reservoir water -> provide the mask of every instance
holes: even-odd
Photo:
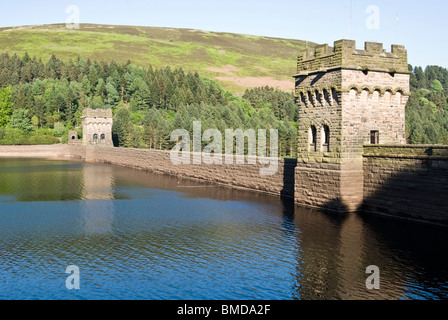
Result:
[[[121,167],[54,160],[0,159],[0,299],[80,299],[211,300],[370,299],[448,299],[448,270],[445,255],[448,248],[448,231],[444,229],[391,219],[358,214],[344,215],[296,207],[291,201],[253,192],[244,191]],[[368,290],[366,267],[376,265],[380,271],[380,290]],[[68,290],[66,267],[76,265],[80,272],[80,290]]]

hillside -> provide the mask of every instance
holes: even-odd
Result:
[[[48,25],[17,27],[0,29],[0,51],[22,55],[26,52],[46,62],[53,53],[63,60],[75,59],[79,56],[96,60],[113,61],[124,63],[129,60],[135,65],[146,67],[150,64],[156,67],[164,67],[168,64],[174,68],[180,67],[187,71],[197,71],[203,76],[216,80],[226,89],[237,94],[249,87],[271,86],[286,91],[292,91],[294,86],[292,76],[296,70],[296,56],[307,44],[303,41],[226,33],[212,32],[188,29],[81,24],[80,30],[67,30],[64,24]],[[308,43],[309,47],[315,47],[314,43]]]

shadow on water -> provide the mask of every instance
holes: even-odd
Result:
[[[376,190],[366,197],[360,209],[360,216],[363,222],[365,233],[370,235],[372,242],[380,243],[383,255],[396,262],[395,274],[400,278],[402,283],[412,291],[405,297],[412,298],[448,299],[448,264],[444,256],[448,249],[448,169],[445,161],[427,160],[421,163],[419,168],[415,163],[411,168],[404,168],[400,173],[392,175]],[[426,153],[432,156],[432,151]]]
[[[378,250],[382,255],[395,262],[395,272],[406,286],[413,289],[413,295],[409,294],[408,298],[422,297],[433,299],[448,299],[448,266],[445,254],[448,250],[448,235],[445,229],[427,225],[423,225],[416,223],[397,220],[392,220],[386,217],[361,215],[366,235],[368,233],[372,243],[377,243]],[[392,270],[385,269],[385,274],[390,274]]]
[[[283,214],[284,224],[290,226],[293,219],[298,245],[296,256],[297,262],[294,298],[307,300],[338,299],[448,299],[448,267],[444,254],[448,249],[448,235],[445,228],[448,223],[448,170],[437,162],[426,161],[420,168],[402,172],[391,177],[365,199],[358,214],[340,214],[348,210],[339,199],[328,202],[322,209],[316,210],[295,206],[289,201],[283,199]],[[378,266],[381,271],[381,289],[371,291],[366,288],[365,283],[367,277],[366,268],[372,265]],[[288,169],[285,169],[285,191],[288,181]],[[430,222],[431,226],[421,222]]]
[[[444,254],[448,249],[448,235],[444,229],[372,215],[339,213],[325,209],[343,206],[339,199],[327,204],[328,207],[320,210],[301,207],[284,198],[282,202],[283,210],[283,227],[295,234],[297,245],[295,255],[296,259],[295,280],[293,288],[293,298],[303,300],[387,300],[410,299],[448,299],[448,272]],[[366,285],[367,276],[366,268],[372,265],[379,266],[381,274],[381,290],[367,290]]]

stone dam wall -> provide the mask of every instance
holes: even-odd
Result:
[[[215,183],[237,188],[247,189],[285,197],[293,199],[295,179],[294,171],[297,163],[296,159],[278,159],[278,169],[274,175],[260,175],[260,169],[268,168],[270,164],[260,164],[261,160],[274,160],[266,158],[253,157],[257,164],[248,164],[248,157],[244,157],[244,164],[236,164],[236,160],[233,156],[233,164],[212,165],[202,164],[198,165],[192,164],[188,165],[184,164],[177,165],[173,164],[170,158],[170,151],[139,149],[111,148],[75,145],[29,146],[0,146],[0,157],[19,158],[45,158],[68,159],[77,159],[92,163],[97,162],[129,167],[196,180]],[[193,152],[189,161],[193,163]],[[226,162],[223,157],[222,163]]]
[[[58,158],[71,158],[71,150],[69,150],[68,145],[46,145],[18,146],[8,146],[0,145],[0,158]]]
[[[397,146],[364,146],[364,197],[362,211],[368,213],[382,214],[390,216],[448,226],[448,146],[407,145]]]
[[[237,188],[242,188],[293,198],[294,196],[294,169],[296,165],[296,160],[282,159],[278,159],[278,169],[276,173],[272,175],[261,175],[259,170],[270,166],[265,164],[259,164],[262,158],[254,157],[257,164],[248,164],[249,158],[245,157],[244,164],[236,164],[236,160],[233,156],[233,164],[209,165],[203,163],[199,165],[193,163],[193,153],[191,153],[190,164],[184,164],[174,165],[170,158],[170,151],[138,149],[106,148],[97,148],[87,147],[86,152],[86,161],[106,163],[135,168],[192,179],[216,183]],[[222,162],[225,163],[224,157]]]
[[[88,147],[80,145],[54,145],[50,146],[0,146],[0,157],[17,158],[35,158],[76,159],[89,162],[106,163],[134,168],[196,180],[220,184],[239,189],[247,189],[289,198],[307,198],[305,205],[331,210],[344,208],[332,195],[340,188],[344,189],[344,180],[340,172],[336,175],[340,168],[308,168],[315,177],[304,178],[302,164],[297,165],[297,160],[287,159],[279,159],[277,173],[270,176],[260,176],[260,169],[268,166],[260,164],[254,165],[247,164],[247,157],[244,165],[175,165],[170,161],[170,151],[135,149]],[[363,166],[363,201],[358,210],[366,214],[377,214],[440,225],[448,226],[448,146],[421,146],[405,145],[399,146],[373,145],[364,147]],[[312,181],[329,179],[327,193],[317,198],[328,200],[321,203],[314,201],[312,191]]]

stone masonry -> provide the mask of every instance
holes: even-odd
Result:
[[[296,187],[295,194],[296,202],[304,205],[344,211],[356,211],[363,201],[363,145],[368,144],[405,144],[405,108],[409,95],[409,75],[406,49],[402,46],[393,45],[390,53],[383,50],[382,44],[366,42],[364,50],[357,50],[355,41],[341,40],[334,43],[334,49],[326,45],[319,46],[313,51],[307,51],[298,58],[298,73],[294,76],[296,80],[295,94],[299,109],[299,120],[298,145],[299,159],[296,171]]]
[[[91,145],[107,147],[113,147],[112,132],[113,117],[111,109],[84,109],[82,115],[83,137],[83,145]]]
[[[365,146],[364,155],[364,199],[361,211],[365,213],[371,213],[384,215],[440,225],[448,226],[448,146],[426,145],[381,145],[377,146]]]

